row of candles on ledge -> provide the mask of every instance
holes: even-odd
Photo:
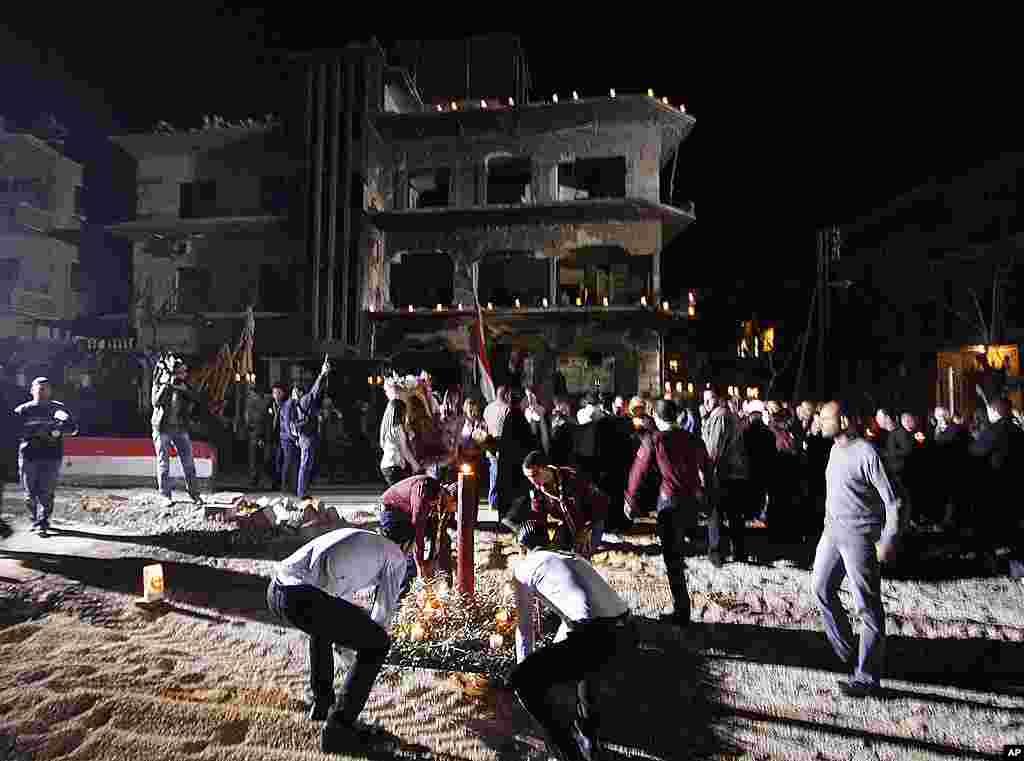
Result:
[[[486,99],[481,99],[479,103],[481,109],[488,109],[492,104]],[[454,113],[460,109],[457,101],[452,101],[448,109]],[[572,97],[573,101],[580,102],[580,97],[578,91],[572,91]],[[663,106],[672,107],[667,97],[662,97],[660,100]],[[507,103],[507,107],[515,107],[515,98],[509,97]],[[648,97],[657,100],[653,89],[649,89],[647,93]],[[609,97],[615,99],[617,94],[615,89],[611,88],[609,92]],[[559,103],[559,95],[556,93],[552,95],[552,103]],[[438,112],[443,112],[447,109],[439,103],[436,107]],[[500,109],[503,105],[500,101],[494,101],[493,106]],[[685,114],[686,110],[685,105],[679,105],[679,111]]]
[[[692,318],[696,316],[695,294],[689,293],[688,316]],[[578,296],[575,300],[575,307],[592,306],[588,300]],[[546,309],[550,306],[549,299],[545,297],[540,300],[540,307]],[[433,311],[438,312],[447,311],[447,307],[440,303],[435,306]],[[670,305],[669,301],[663,301],[661,307],[663,311],[670,312]],[[642,296],[640,302],[640,306],[649,307],[647,296]],[[610,307],[609,297],[603,297],[602,302],[603,307]],[[494,311],[495,307],[491,301],[486,304],[486,311]],[[407,311],[414,314],[418,309],[413,305],[408,305]],[[518,309],[522,308],[521,300],[516,298],[514,308]],[[459,303],[456,308],[457,311],[464,311],[466,305]],[[375,312],[375,308],[372,304],[368,311]]]
[[[244,377],[245,382],[252,385],[256,384],[256,377],[255,373],[250,373],[243,375],[239,373],[235,373],[235,382],[238,383],[242,382]]]

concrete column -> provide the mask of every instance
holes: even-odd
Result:
[[[532,184],[534,196],[537,203],[548,203],[558,200],[557,169],[557,164],[547,160],[539,160],[535,159],[532,163]]]

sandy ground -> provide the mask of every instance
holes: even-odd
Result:
[[[162,529],[141,492],[121,491],[106,512],[81,509],[81,496],[107,496],[108,491],[66,490],[56,512],[58,535],[45,540],[29,535],[16,490],[8,486],[3,509],[17,532],[0,546],[0,758],[81,759],[316,759],[318,726],[305,721],[305,638],[275,622],[263,603],[267,578],[285,546],[225,545],[211,529]],[[883,582],[889,638],[887,700],[850,700],[834,689],[839,667],[825,642],[808,590],[807,547],[786,548],[797,563],[771,560],[773,552],[755,536],[751,546],[766,562],[714,568],[697,554],[687,560],[695,623],[685,635],[652,620],[640,622],[631,650],[605,672],[601,699],[613,758],[939,759],[1000,757],[1004,744],[1024,742],[1024,588],[1018,580],[970,575],[971,568],[947,560],[900,571]],[[538,734],[502,688],[476,689],[457,673],[389,666],[364,715],[408,741],[396,758],[541,759]],[[653,617],[670,604],[661,561],[647,527],[596,558],[596,565],[639,615]],[[171,603],[152,610],[136,605],[143,565],[156,561],[164,563]],[[480,532],[477,559],[481,573],[502,574],[510,550],[501,536]],[[342,500],[359,514],[359,499]]]

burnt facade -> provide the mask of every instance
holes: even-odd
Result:
[[[473,382],[467,334],[479,300],[497,356],[491,359],[499,382],[511,363],[510,375],[552,390],[559,369],[573,391],[595,386],[624,393],[661,390],[663,336],[687,318],[687,304],[662,305],[660,251],[693,220],[693,213],[661,203],[660,175],[695,123],[686,113],[650,96],[610,96],[540,103],[525,102],[530,74],[515,39],[500,37],[491,46],[472,40],[449,44],[466,52],[446,75],[441,56],[416,56],[418,45],[399,42],[394,55],[416,73],[388,66],[376,43],[309,57],[307,64],[308,245],[313,269],[314,338],[320,349],[373,359],[402,371],[427,367],[449,381]],[[431,88],[426,99],[416,86],[420,81]]]

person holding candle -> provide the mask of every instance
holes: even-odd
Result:
[[[380,534],[356,528],[344,528],[325,534],[306,544],[280,563],[267,591],[268,606],[275,615],[309,635],[310,689],[314,701],[308,718],[313,721],[327,720],[321,734],[321,751],[327,753],[374,745],[381,739],[379,732],[356,723],[391,645],[387,628],[397,608],[406,576],[406,555],[414,539],[411,525],[401,522],[395,522]],[[343,701],[336,700],[333,684],[335,675],[334,645],[355,651],[355,659],[345,678]],[[374,587],[373,607],[369,614],[350,600],[357,591]]]
[[[593,702],[592,677],[626,645],[625,636],[628,632],[629,606],[587,561],[573,554],[539,549],[539,539],[528,543],[529,554],[515,565],[512,582],[518,613],[516,636],[517,665],[510,675],[509,684],[522,706],[547,733],[549,741],[566,760],[575,761],[594,759],[601,751],[599,715]],[[574,681],[577,686],[577,717],[570,732],[555,717],[547,695],[553,685]],[[533,612],[537,598],[557,613],[563,621],[552,644],[534,653],[536,635]]]

